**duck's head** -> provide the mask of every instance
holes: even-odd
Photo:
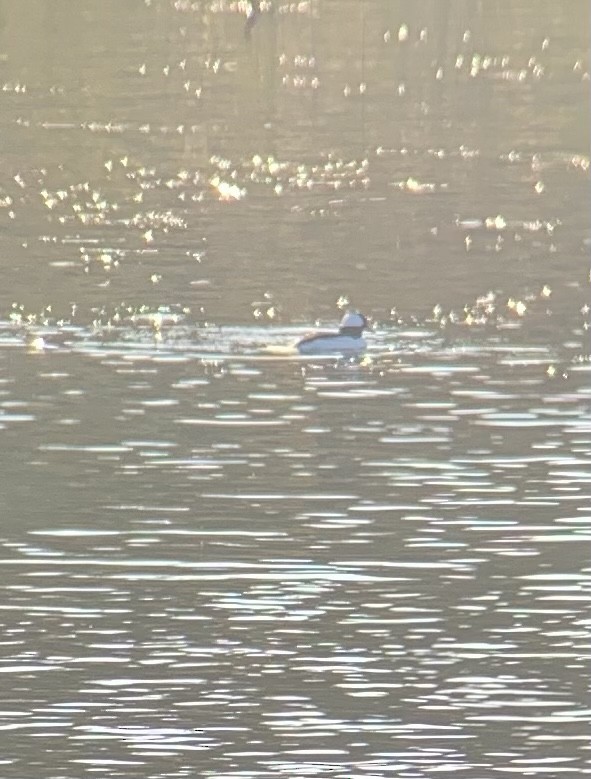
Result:
[[[366,317],[357,311],[348,311],[343,317],[339,326],[339,333],[343,335],[347,335],[355,337],[360,337],[364,329],[367,327],[368,323]]]

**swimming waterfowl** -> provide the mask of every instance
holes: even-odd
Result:
[[[296,344],[296,348],[301,355],[317,355],[340,354],[353,355],[362,353],[367,348],[367,344],[362,335],[368,323],[366,317],[357,311],[349,311],[343,317],[340,323],[338,332],[331,332],[319,333],[302,339]]]

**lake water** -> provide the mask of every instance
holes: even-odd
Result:
[[[81,777],[391,779],[589,776],[590,772],[591,514],[589,119],[589,5],[585,2],[422,0],[269,0],[247,21],[248,3],[226,0],[4,1],[0,3],[0,485],[1,635],[0,774],[7,779],[77,779]],[[348,306],[372,317],[363,359],[305,359],[280,352],[311,328],[334,325]]]

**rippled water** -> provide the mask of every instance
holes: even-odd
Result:
[[[8,778],[74,779],[81,776],[360,779],[444,776],[583,776],[589,773],[591,614],[591,452],[589,326],[588,4],[422,2],[270,2],[246,24],[246,3],[169,0],[38,7],[11,0],[0,5],[0,127],[6,151],[0,163],[0,481],[1,637],[0,774]],[[372,317],[368,353],[359,360],[300,358],[282,350],[316,324],[335,322],[350,303]]]

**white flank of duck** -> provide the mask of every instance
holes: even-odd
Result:
[[[338,332],[322,332],[302,339],[296,345],[297,351],[303,355],[324,355],[333,354],[356,355],[365,351],[367,344],[362,335],[364,330],[367,326],[367,320],[360,312],[350,311],[345,314],[340,323]]]

